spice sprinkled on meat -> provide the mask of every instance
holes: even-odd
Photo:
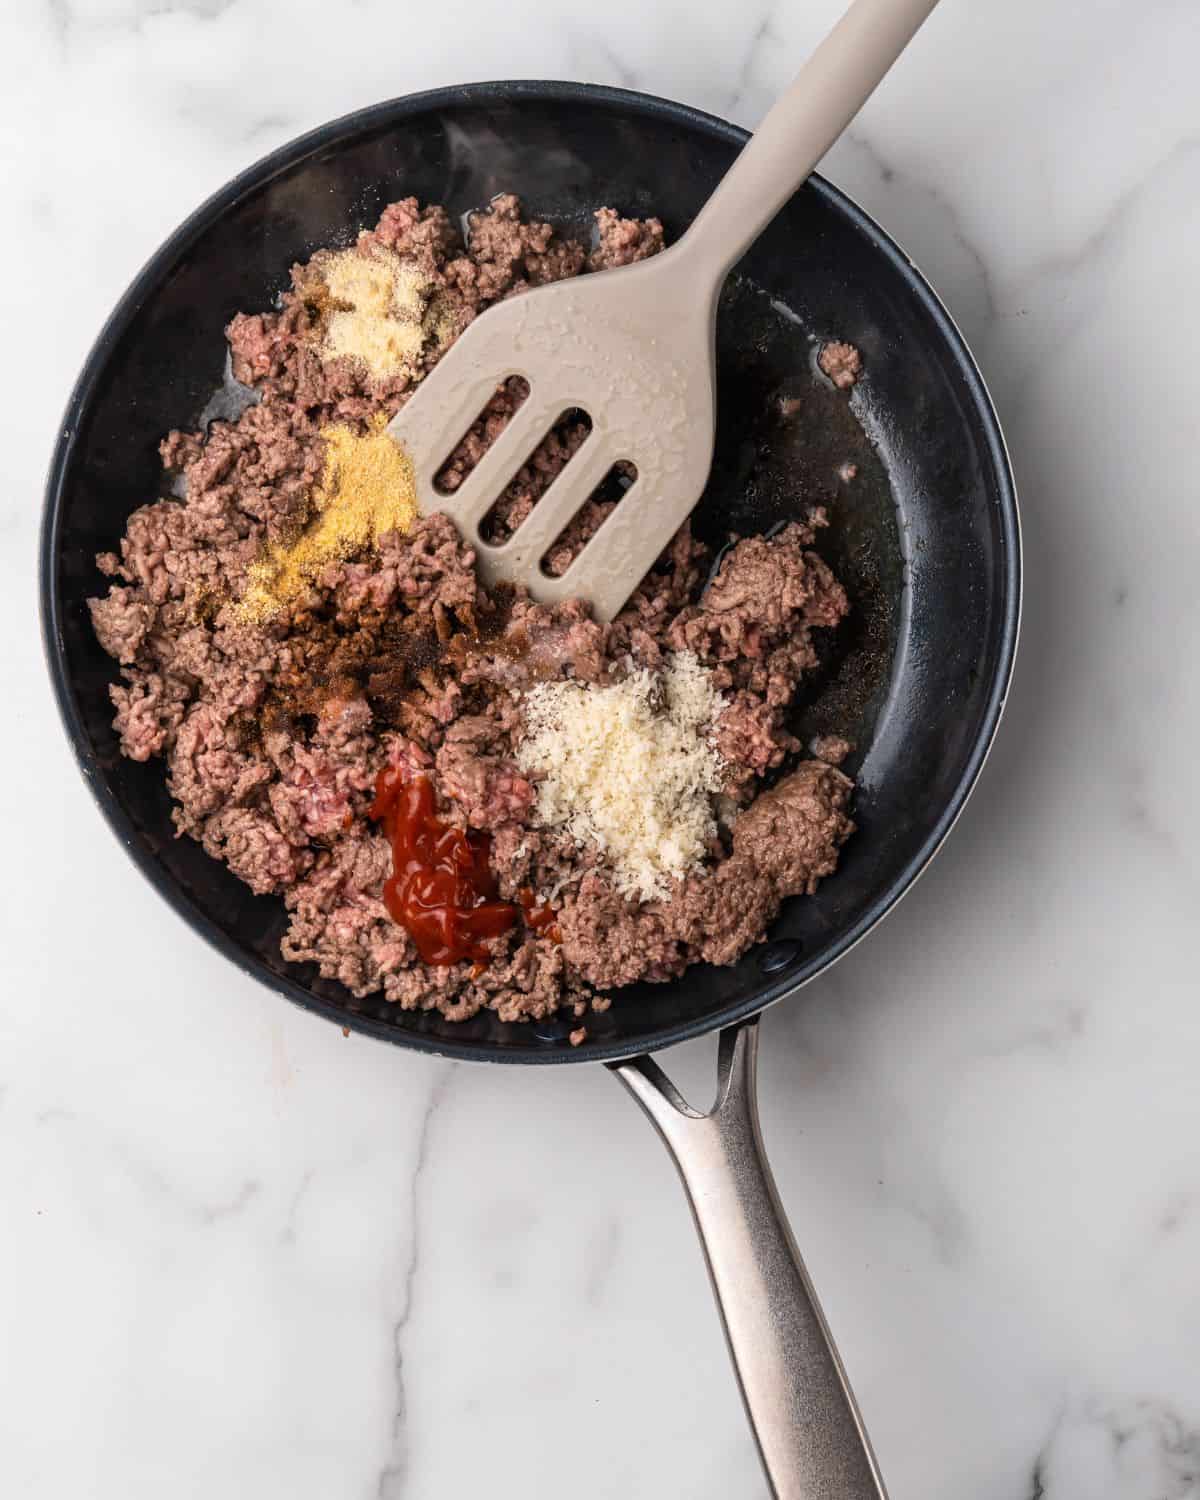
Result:
[[[630,264],[662,249],[662,224],[600,209],[591,250],[524,214],[516,197],[502,194],[459,229],[444,208],[401,199],[347,249],[319,252],[297,268],[277,311],[238,314],[228,326],[232,374],[259,398],[232,418],[163,439],[164,494],[131,514],[117,550],[97,559],[111,587],[90,603],[96,638],[117,664],[113,723],[127,757],[163,761],[176,826],[260,895],[281,899],[288,917],[282,956],[350,989],[460,1021],[489,1008],[504,1022],[603,1011],[618,985],[675,978],[692,962],[733,963],[763,936],[783,900],[816,890],[850,833],[850,780],[835,768],[851,747],[826,735],[803,760],[786,712],[817,659],[814,633],[835,628],[849,608],[845,592],[815,548],[826,517],[819,508],[771,536],[734,539],[711,580],[709,552],[685,524],[613,622],[595,621],[585,600],[538,605],[520,590],[484,590],[471,551],[444,515],[418,516],[412,472],[383,427],[462,329],[493,302],[549,281]],[[500,496],[487,525],[494,540],[514,532],[588,434],[581,413],[567,411]],[[442,468],[445,489],[459,485],[527,393],[507,381]],[[601,491],[582,509],[547,561],[560,574],[611,511],[618,496]],[[862,368],[851,345],[827,344],[818,358],[827,377],[848,389]]]

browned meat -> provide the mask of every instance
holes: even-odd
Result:
[[[528,816],[533,799],[533,787],[504,752],[508,745],[509,735],[499,715],[483,714],[460,718],[448,729],[435,763],[442,790],[460,806],[468,823],[477,828],[492,829],[507,823],[523,823]]]
[[[861,375],[862,365],[861,354],[855,346],[844,342],[830,342],[823,346],[818,356],[818,366],[838,389],[848,390],[854,386]]]
[[[840,766],[854,748],[850,741],[840,736],[832,735],[818,735],[811,742],[810,749],[815,758],[833,766]]]
[[[148,602],[135,589],[114,587],[106,597],[89,600],[89,608],[95,633],[102,647],[120,663],[130,665],[136,660],[154,623],[157,613],[156,606]]]
[[[737,878],[739,864],[744,872],[769,877],[780,896],[814,893],[820,880],[834,872],[839,848],[855,827],[844,811],[854,783],[834,768],[820,762],[806,762],[759,797],[742,813],[734,829],[733,856],[727,864],[726,882]]]
[[[520,593],[491,596],[478,585],[473,554],[443,515],[381,538],[375,555],[327,563],[303,594],[266,624],[246,623],[233,606],[265,544],[287,540],[309,520],[330,421],[357,423],[394,412],[441,351],[429,347],[411,372],[374,382],[348,359],[322,363],[313,336],[323,315],[319,251],[274,312],[239,314],[228,327],[233,373],[260,397],[234,420],[164,438],[160,456],[184,497],[146,504],[130,516],[118,550],[96,560],[113,585],[90,605],[97,638],[121,668],[112,695],[122,751],[135,761],[163,757],[177,825],[259,894],[281,894],[290,918],[282,953],[361,995],[380,990],[394,1004],[462,1019],[490,1007],[504,1021],[606,1008],[605,990],[636,980],[668,980],[696,961],[731,963],[761,936],[784,898],[816,888],[852,827],[845,810],[851,783],[832,767],[850,747],[827,735],[806,762],[755,798],[760,779],[799,750],[782,717],[803,674],[815,663],[812,630],[836,625],[848,608],[844,591],[812,547],[825,516],[734,544],[705,592],[708,554],[685,524],[616,620],[600,625],[579,599],[544,608]],[[726,699],[712,737],[728,768],[732,837],[713,841],[710,863],[657,904],[637,906],[617,894],[599,853],[535,823],[536,786],[517,769],[524,689],[544,681],[613,682],[633,665],[659,668],[677,650],[695,651]],[[559,913],[553,936],[521,924],[493,941],[488,965],[426,966],[381,899],[391,851],[368,814],[378,773],[391,764],[432,775],[443,819],[487,831],[500,894],[510,901],[531,887]],[[359,242],[389,248],[419,265],[452,335],[496,299],[563,276],[631,263],[662,248],[662,225],[600,210],[592,254],[541,222],[523,220],[517,200],[506,194],[472,217],[466,244],[444,209],[402,199]],[[491,517],[495,538],[513,531],[585,438],[588,424],[568,412],[508,485]],[[448,490],[459,485],[515,410],[523,391],[509,381],[456,448],[440,477]],[[617,503],[620,487],[598,491],[549,553],[549,570],[561,573]]]
[[[601,874],[586,875],[575,894],[565,902],[560,916],[564,953],[571,966],[596,985],[623,984],[639,979],[663,980],[682,973],[689,964],[701,960],[720,965],[732,964],[763,936],[785,898],[814,892],[820,880],[834,871],[840,848],[855,826],[844,812],[853,784],[831,766],[807,761],[750,805],[735,825],[732,854],[703,876],[690,877],[660,906],[640,907],[618,896]]]
[[[666,634],[674,649],[688,649],[717,667],[717,683],[731,691],[727,707],[717,723],[715,742],[731,768],[731,790],[736,792],[778,765],[799,746],[784,727],[784,711],[793,699],[800,677],[816,663],[810,629],[836,625],[849,609],[845,592],[822,560],[809,547],[826,518],[818,510],[807,524],[792,523],[771,540],[756,536],[739,541],[726,556],[716,576],[699,603],[679,611]]]
[[[594,271],[624,266],[651,256],[663,248],[664,239],[662,223],[657,219],[638,220],[621,218],[612,208],[602,208],[595,214],[597,225],[597,243],[588,260],[589,268]]]

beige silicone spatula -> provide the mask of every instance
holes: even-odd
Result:
[[[493,307],[468,327],[389,425],[414,462],[419,508],[447,513],[476,552],[484,583],[521,583],[542,603],[575,596],[590,599],[597,618],[609,619],[619,610],[702,494],[711,466],[715,425],[715,308],[726,275],[850,122],[935,5],[937,0],[855,0],[754,134],[684,236],[663,254],[618,270],[559,282],[515,296]],[[591,433],[515,533],[501,545],[488,545],[478,528],[506,485],[561,414],[579,408],[591,417]],[[529,395],[460,487],[451,494],[439,494],[433,478],[501,382],[514,375],[528,382]],[[638,476],[617,507],[564,574],[553,578],[542,571],[542,557],[616,462],[632,463]]]

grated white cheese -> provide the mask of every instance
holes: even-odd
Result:
[[[711,674],[690,652],[670,656],[661,675],[642,668],[611,685],[598,686],[566,681],[537,684],[525,697],[526,736],[516,754],[522,771],[540,776],[535,816],[541,826],[564,828],[579,845],[596,847],[606,859],[621,893],[645,902],[667,895],[672,882],[698,868],[716,831],[712,797],[724,783],[724,764],[706,734],[725,701],[712,685]]]

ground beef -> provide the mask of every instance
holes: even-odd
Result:
[[[463,716],[450,726],[434,761],[441,790],[458,804],[468,825],[487,831],[511,823],[522,824],[527,820],[534,798],[534,789],[507,753],[509,735],[501,714],[494,709],[489,713]]]
[[[139,591],[129,588],[113,587],[106,597],[89,600],[89,606],[94,630],[102,647],[120,663],[130,665],[136,661],[156,618],[157,608],[140,596]]]
[[[611,208],[602,208],[596,213],[597,231],[597,243],[588,260],[589,268],[594,271],[621,267],[646,258],[663,248],[664,239],[662,223],[657,219],[638,220],[622,218]]]
[[[856,346],[843,342],[830,342],[823,346],[818,355],[818,366],[838,389],[849,390],[855,385],[861,374],[862,366],[861,356]]]
[[[833,766],[840,766],[854,748],[850,741],[840,736],[826,734],[815,736],[810,743],[811,754],[817,759]]]
[[[470,215],[469,260],[477,269],[483,297],[489,300],[508,295],[529,285],[544,284],[578,274],[584,267],[584,249],[577,241],[559,238],[548,223],[523,220],[520,202],[513,194],[501,194],[493,200],[487,211]]]
[[[814,892],[820,880],[834,871],[841,846],[855,827],[845,811],[853,783],[834,768],[818,762],[806,762],[753,802],[734,824],[732,853],[712,870],[681,882],[666,903],[640,907],[618,895],[600,873],[590,872],[564,905],[560,917],[564,953],[571,966],[596,985],[626,984],[638,979],[663,980],[680,975],[688,965],[701,960],[720,965],[732,963],[761,938],[786,897]]]
[[[441,352],[428,347],[410,372],[375,381],[349,360],[321,361],[315,336],[325,312],[318,251],[273,312],[238,314],[228,327],[233,375],[257,396],[235,419],[166,436],[160,454],[177,496],[134,511],[118,548],[96,560],[112,587],[90,605],[97,639],[121,668],[112,695],[121,750],[133,760],[164,759],[178,833],[194,838],[257,893],[281,896],[290,917],[282,954],[361,995],[378,992],[404,1009],[435,1009],[456,1020],[490,1008],[504,1021],[605,1009],[608,989],[638,980],[670,980],[694,962],[731,963],[763,935],[783,899],[816,889],[849,833],[850,781],[834,768],[850,747],[829,736],[811,746],[815,759],[787,768],[799,749],[784,716],[815,656],[812,631],[834,627],[847,611],[846,594],[813,547],[826,518],[820,510],[771,537],[732,539],[711,582],[709,553],[685,524],[614,621],[600,624],[580,599],[542,607],[518,591],[485,592],[477,580],[474,555],[443,515],[381,539],[376,555],[328,563],[303,596],[266,624],[246,623],[234,606],[262,549],[304,526],[324,460],[323,426],[393,413]],[[709,864],[655,903],[640,906],[618,894],[598,853],[534,822],[535,785],[516,766],[525,688],[565,677],[600,685],[638,665],[656,670],[676,650],[694,651],[726,699],[712,735],[730,774]],[[379,772],[390,765],[430,774],[446,822],[487,832],[500,896],[513,902],[530,887],[558,913],[554,937],[519,924],[491,942],[489,963],[427,966],[382,901],[392,854],[369,813]],[[418,264],[453,334],[493,302],[544,282],[633,263],[663,248],[662,224],[600,209],[592,251],[523,215],[517,199],[505,194],[470,218],[466,242],[445,210],[406,199],[390,205],[359,245],[382,245]],[[588,433],[586,419],[568,411],[506,488],[488,522],[496,540],[517,528]],[[437,476],[445,491],[459,487],[527,393],[516,379],[503,385]],[[626,475],[588,501],[546,561],[559,574],[613,509]],[[839,385],[853,384],[861,364],[851,346],[826,345],[820,367]]]
[[[731,769],[730,793],[740,794],[800,747],[784,726],[784,717],[803,674],[817,663],[810,636],[812,627],[836,625],[848,609],[845,591],[810,545],[827,518],[817,509],[806,523],[791,523],[773,538],[752,537],[736,542],[700,602],[680,609],[666,631],[667,642],[676,649],[687,649],[716,668],[715,685],[727,691],[728,705],[716,724],[715,743]]]

